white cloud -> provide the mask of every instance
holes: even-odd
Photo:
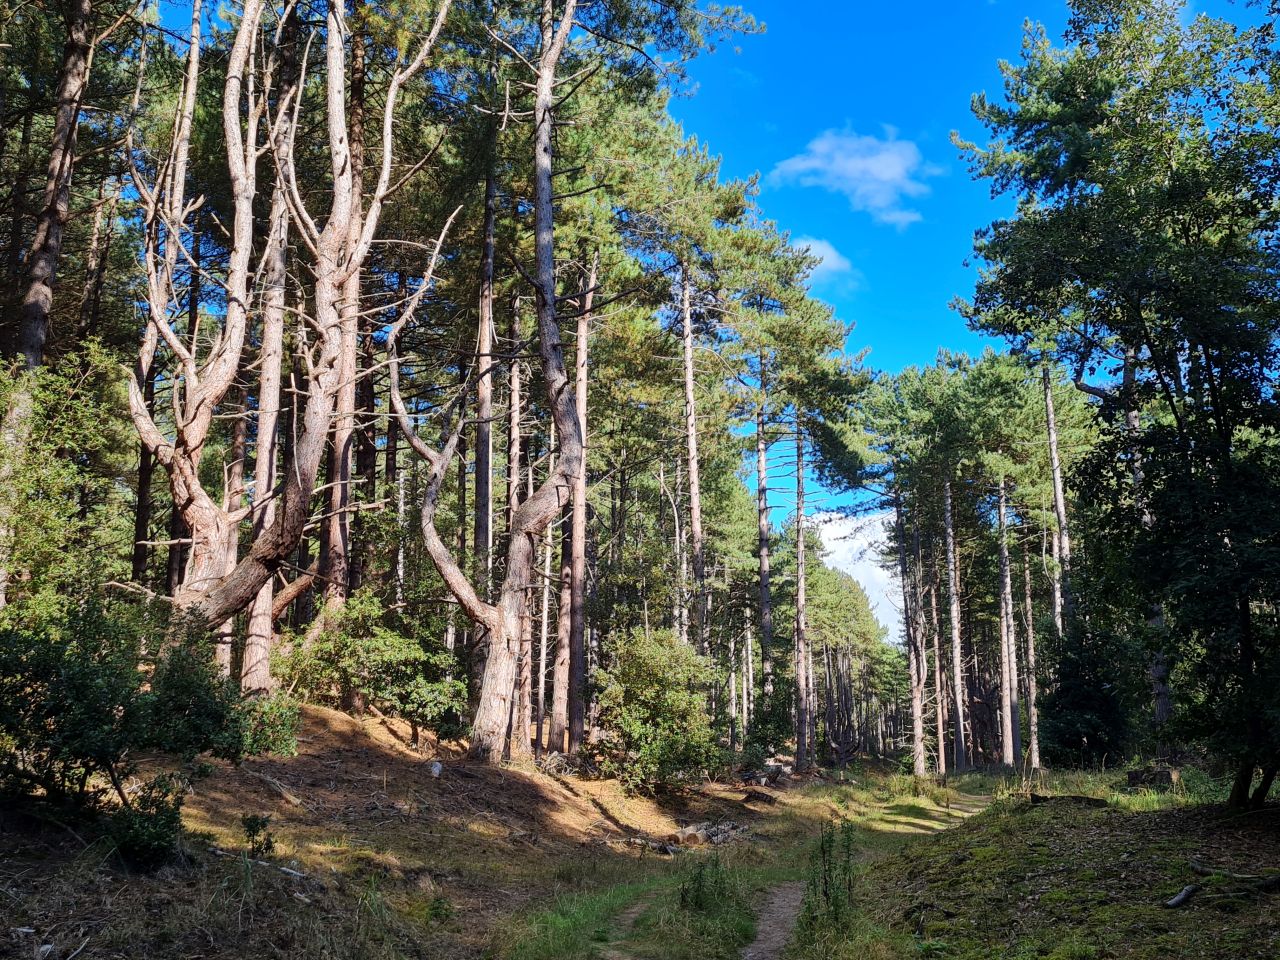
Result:
[[[839,279],[856,284],[861,280],[861,274],[853,266],[850,260],[837,250],[830,241],[806,236],[792,238],[792,246],[798,249],[808,249],[809,253],[820,261],[814,268],[810,278],[814,284]]]
[[[886,512],[860,517],[850,517],[831,514],[815,517],[816,524],[826,555],[826,564],[854,577],[866,592],[877,620],[888,630],[890,641],[898,642],[902,635],[901,589],[896,579],[879,564],[879,554],[887,542],[886,524],[893,516]]]
[[[917,145],[909,140],[899,140],[895,128],[885,126],[883,138],[858,134],[851,130],[827,130],[810,142],[803,153],[780,162],[770,174],[770,180],[776,183],[818,187],[845,195],[854,209],[866,212],[879,222],[902,228],[923,218],[920,212],[910,207],[906,200],[923,196],[930,191],[924,180],[941,172],[940,168],[926,163]]]

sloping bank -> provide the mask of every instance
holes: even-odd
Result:
[[[851,875],[849,885],[812,905],[789,955],[795,960],[856,958],[941,957],[975,960],[991,958],[1067,960],[1191,960],[1274,960],[1280,956],[1280,881],[1271,880],[1280,866],[1280,808],[1235,817],[1216,806],[1173,806],[1168,809],[1132,809],[1149,804],[1113,795],[1110,802],[1082,797],[1054,797],[1045,802],[1008,798],[953,830],[921,839]],[[842,866],[841,838],[838,832],[825,859],[827,872],[839,876]],[[1168,905],[1190,886],[1192,895]]]

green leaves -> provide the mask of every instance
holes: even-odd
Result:
[[[650,791],[662,787],[669,787],[701,777],[705,771],[719,763],[720,754],[706,709],[706,690],[713,677],[709,664],[688,646],[677,642],[670,631],[662,631],[647,635],[634,634],[620,638],[611,652],[612,665],[596,675],[601,723],[608,736],[602,769],[632,789]]]
[[[452,654],[440,648],[436,639],[426,640],[406,630],[385,613],[375,591],[366,588],[351,597],[341,609],[320,615],[325,618],[319,630],[308,642],[297,642],[281,659],[280,670],[284,683],[308,701],[348,707],[357,700],[378,706],[417,725],[442,725],[450,715],[459,717],[466,708],[466,685],[453,675],[458,666]]]

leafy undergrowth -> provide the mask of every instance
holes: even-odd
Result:
[[[1280,955],[1280,895],[1256,893],[1240,880],[1198,877],[1191,871],[1191,860],[1242,875],[1266,873],[1280,862],[1280,810],[1233,817],[1216,807],[1201,806],[1147,811],[1097,806],[1064,796],[1034,805],[1024,800],[1006,799],[953,830],[916,842],[856,875],[851,895],[858,911],[841,924],[818,927],[794,957],[871,960],[927,956],[976,960],[989,958],[1071,960],[1210,958],[1217,960],[1273,960]],[[1194,881],[1206,887],[1182,909],[1167,909],[1162,904]]]

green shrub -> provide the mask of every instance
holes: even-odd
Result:
[[[129,864],[146,869],[159,866],[173,857],[181,834],[181,806],[186,783],[175,775],[163,774],[144,784],[128,805],[121,805],[110,814],[109,833],[121,857]]]
[[[759,757],[759,765],[763,765],[764,761],[785,749],[794,736],[794,725],[791,712],[794,701],[794,685],[785,678],[775,678],[775,685],[772,694],[767,698],[762,697],[756,706],[744,746],[744,752],[754,758]]]
[[[297,700],[283,692],[277,692],[242,701],[242,741],[244,754],[249,756],[269,754],[287,757],[297,755],[297,734],[301,720],[301,707]]]
[[[855,849],[856,830],[853,824],[843,820],[839,825],[833,824],[824,825],[819,840],[818,848],[813,855],[803,904],[797,927],[799,938],[806,943],[813,943],[824,930],[841,928],[855,915],[854,886],[858,860]]]
[[[723,760],[706,709],[706,690],[712,678],[711,667],[688,646],[677,642],[670,632],[657,632],[650,636],[636,635],[622,638],[611,650],[612,668],[598,672],[600,720],[608,738],[604,745],[603,773],[616,777],[629,789],[645,790],[674,785],[693,779]]]
[[[275,847],[275,839],[269,828],[273,818],[268,815],[259,815],[247,814],[240,817],[247,844],[249,856],[258,859],[266,856],[273,852]]]
[[[706,913],[716,910],[737,892],[728,869],[717,854],[709,857],[696,859],[682,874],[679,890],[679,903],[683,910]]]
[[[245,752],[245,728],[246,712],[242,707],[238,685],[233,680],[221,676],[206,647],[202,649],[193,643],[168,649],[161,656],[153,673],[150,692],[144,697],[148,718],[148,746],[190,760],[200,753],[209,752],[223,759],[238,761]]]
[[[207,637],[166,623],[166,610],[118,601],[66,598],[64,602],[14,605],[0,623],[0,786],[90,810],[110,807],[104,801],[113,793],[119,805],[111,810],[107,828],[123,858],[136,866],[154,866],[173,852],[180,832],[180,806],[184,783],[166,774],[135,789],[125,786],[136,770],[135,755],[140,750],[168,751],[188,760],[207,752],[233,760],[244,755],[247,712],[234,685],[218,676]]]
[[[306,700],[352,709],[368,703],[407,720],[416,727],[425,726],[439,727],[460,716],[466,707],[466,684],[450,675],[457,667],[453,655],[435,645],[436,641],[405,634],[388,625],[388,618],[374,592],[362,590],[349,599],[342,610],[330,615],[310,643],[297,642],[277,665],[286,685]]]
[[[55,608],[12,615],[0,627],[0,700],[6,707],[0,714],[0,728],[6,744],[0,763],[3,779],[24,793],[38,788],[53,798],[84,795],[100,786],[98,776],[118,785],[131,769],[127,759],[131,749],[146,745],[151,739],[148,697],[143,692],[141,637],[145,635],[145,612],[125,604],[88,600],[63,612]]]

